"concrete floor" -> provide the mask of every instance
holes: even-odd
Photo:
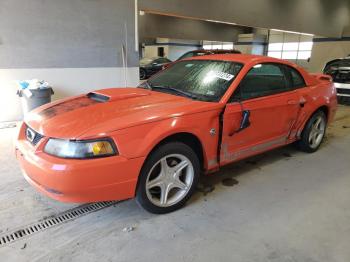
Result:
[[[50,229],[0,248],[0,261],[255,261],[341,262],[350,262],[350,107],[339,107],[336,120],[330,128],[326,141],[320,150],[312,155],[299,152],[292,146],[278,149],[232,165],[204,180],[203,183],[216,187],[211,193],[197,192],[184,209],[167,215],[152,215],[139,208],[134,200],[129,200]],[[61,204],[37,193],[22,177],[13,153],[12,140],[15,129],[0,129],[0,233],[30,224],[46,217],[74,207],[75,205]],[[223,178],[233,178],[239,183],[232,186],[222,185]],[[135,227],[133,231],[125,233],[122,229],[129,226]]]

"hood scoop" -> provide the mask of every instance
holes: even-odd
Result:
[[[100,94],[92,92],[91,92],[87,94],[87,97],[95,101],[100,102],[108,102],[110,99],[110,97]]]
[[[133,98],[138,97],[146,96],[150,95],[150,91],[144,90],[146,89],[134,88],[111,88],[109,89],[104,89],[88,93],[87,96],[88,97],[93,100],[99,102],[104,102],[121,100]]]

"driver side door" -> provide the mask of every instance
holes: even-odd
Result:
[[[220,164],[222,165],[248,157],[284,144],[285,144],[292,128],[297,119],[299,110],[299,95],[297,90],[292,90],[289,85],[282,65],[275,63],[265,63],[256,65],[250,69],[237,88],[226,107],[223,116],[223,125],[222,140],[220,154]],[[249,113],[249,126],[240,130],[242,115],[244,111]]]

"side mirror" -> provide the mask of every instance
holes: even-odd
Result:
[[[242,119],[240,125],[239,131],[240,131],[250,126],[250,111],[248,110],[244,110],[242,113]]]
[[[154,62],[151,64],[154,66],[159,64],[155,62]]]

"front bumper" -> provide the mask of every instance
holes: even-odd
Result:
[[[23,132],[21,132],[16,143],[16,155],[24,174],[25,179],[33,186],[46,195],[54,199],[64,202],[82,203],[115,200],[121,200],[134,197],[139,173],[145,158],[143,157],[130,159],[120,156],[114,156],[102,158],[81,160],[75,159],[64,159],[51,156],[43,152],[43,147],[47,140],[44,138],[35,146],[25,139]]]

